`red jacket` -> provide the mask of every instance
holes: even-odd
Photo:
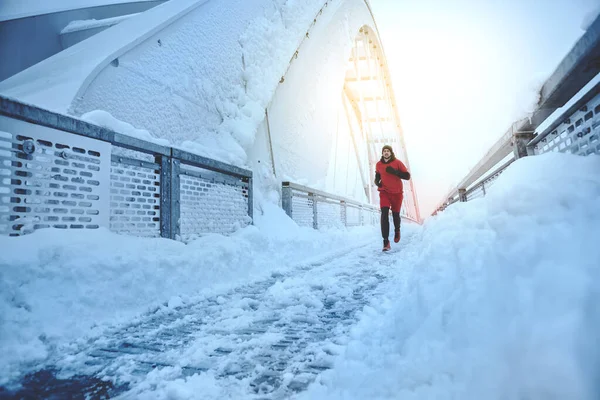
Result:
[[[380,184],[378,190],[390,193],[403,193],[403,183],[401,178],[397,175],[386,171],[386,167],[391,167],[395,170],[407,174],[405,179],[410,179],[410,174],[404,164],[399,160],[395,158],[387,163],[382,158],[376,165],[376,177],[375,182],[380,181]]]

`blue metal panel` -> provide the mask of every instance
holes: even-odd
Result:
[[[23,12],[7,16],[6,12],[0,15],[0,35],[3,39],[0,43],[0,82],[49,57],[65,49],[61,46],[60,34],[61,30],[74,20],[98,20],[146,11],[150,8],[165,2],[165,0],[147,1],[133,1],[117,4],[102,4],[111,2],[96,1],[63,2],[57,0],[36,2],[17,0],[13,3],[25,3],[22,7]],[[59,10],[61,2],[73,6],[68,9]],[[1,0],[0,4],[8,2],[6,0]]]

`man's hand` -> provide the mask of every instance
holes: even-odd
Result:
[[[397,170],[390,166],[387,166],[386,168],[386,172],[387,172],[394,175],[401,179],[405,180],[409,180],[410,178],[410,174],[409,172],[405,172],[398,170]]]

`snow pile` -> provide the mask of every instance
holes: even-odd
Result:
[[[117,24],[122,21],[138,15],[140,13],[136,13],[132,14],[129,14],[116,17],[102,19],[100,20],[93,19],[85,20],[79,20],[71,21],[66,27],[61,30],[60,34],[64,34],[83,30],[104,27],[109,27]]]
[[[597,377],[600,366],[600,349],[597,338],[600,321],[600,247],[594,244],[600,233],[600,157],[582,157],[553,153],[517,161],[501,176],[485,198],[452,206],[435,218],[428,221],[399,264],[397,280],[390,283],[388,296],[365,309],[361,321],[351,334],[351,340],[333,370],[325,372],[309,390],[298,398],[357,399],[597,399],[600,393]]]
[[[154,137],[151,133],[144,129],[139,129],[128,123],[117,119],[107,112],[102,110],[95,110],[84,114],[80,117],[83,120],[128,136],[147,141],[164,146],[169,146],[170,144],[168,140]]]

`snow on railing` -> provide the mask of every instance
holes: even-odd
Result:
[[[124,135],[84,121],[42,109],[0,96],[0,234],[14,236],[26,234],[38,229],[50,227],[66,229],[96,229],[103,226],[115,232],[138,236],[163,237],[182,240],[208,232],[225,234],[252,223],[252,172],[247,170],[170,147]]]
[[[299,225],[318,229],[322,227],[331,227],[371,225],[378,223],[380,219],[380,209],[372,205],[363,204],[356,201],[289,182],[282,182],[282,206],[287,215]]]

